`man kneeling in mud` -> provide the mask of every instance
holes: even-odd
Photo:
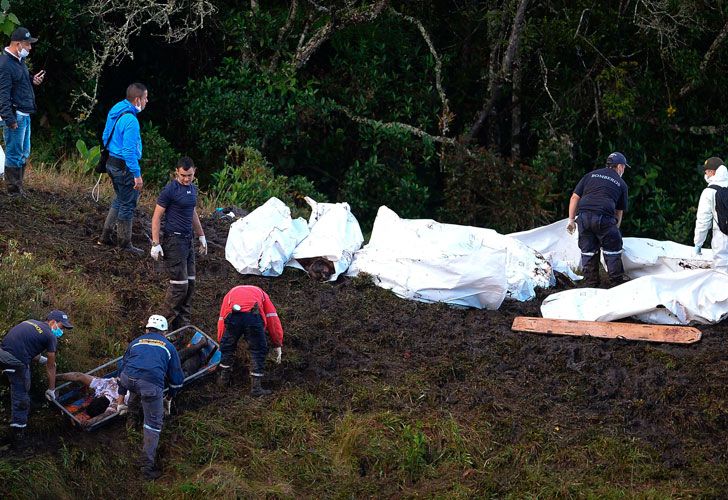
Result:
[[[84,410],[90,418],[81,422],[84,427],[90,426],[108,416],[117,413],[124,414],[128,411],[129,393],[125,396],[123,405],[117,403],[119,398],[118,381],[117,377],[96,377],[80,372],[70,372],[57,375],[57,379],[80,383],[84,386],[94,390],[94,397]],[[208,339],[203,337],[198,343],[177,350],[182,364],[182,370],[186,378],[200,370],[205,361],[201,351],[208,345]]]

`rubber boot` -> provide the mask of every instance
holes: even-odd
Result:
[[[108,213],[103,227],[101,236],[97,243],[106,245],[113,246],[114,242],[112,238],[113,238],[113,230],[117,220],[118,213],[118,209],[114,208],[110,208]]]
[[[6,166],[5,171],[6,185],[7,191],[10,196],[19,196],[20,194],[18,185],[20,173],[20,167]]]
[[[218,373],[217,383],[219,387],[228,387],[230,384],[232,368],[220,368],[219,375]]]
[[[251,388],[250,395],[253,397],[258,397],[270,395],[272,391],[262,388],[262,378],[264,377],[258,376],[251,376]]]
[[[582,266],[583,278],[584,276],[583,285],[586,287],[599,287],[599,276],[600,258],[599,253],[597,253],[589,259],[586,264]]]
[[[21,197],[26,198],[28,197],[28,193],[24,190],[23,186],[24,178],[26,170],[26,166],[24,165],[22,166],[21,166],[18,173],[17,184],[19,193]]]
[[[119,241],[119,245],[121,249],[128,251],[136,256],[140,256],[144,255],[144,251],[132,245],[132,228],[133,220],[123,221],[119,220],[117,227],[117,234]]]
[[[26,439],[25,428],[11,428],[11,441],[10,446],[11,450],[17,452],[21,452],[27,449],[28,443],[27,445]]]
[[[162,471],[155,462],[150,462],[144,455],[140,460],[141,465],[140,470],[142,474],[145,479],[150,481],[155,480],[162,476]]]

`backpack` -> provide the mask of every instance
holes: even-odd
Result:
[[[724,234],[728,235],[728,187],[723,187],[716,185],[709,185],[708,187],[713,189],[716,191],[715,202],[715,208],[717,216],[718,227]]]

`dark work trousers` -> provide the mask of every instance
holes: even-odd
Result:
[[[144,380],[129,377],[123,371],[119,380],[120,384],[130,392],[129,404],[136,404],[132,399],[140,398],[144,417],[143,432],[143,458],[147,465],[152,466],[155,462],[156,456],[156,452],[162,428],[164,412],[163,401],[163,388]]]
[[[140,191],[134,189],[134,177],[125,165],[123,161],[115,158],[110,158],[106,165],[107,171],[111,179],[116,196],[112,202],[111,207],[118,210],[118,215],[117,217],[119,221],[128,221],[133,219],[134,210],[136,209]]]
[[[615,217],[588,212],[581,212],[577,220],[579,235],[578,242],[581,252],[581,263],[586,284],[599,284],[599,253],[601,249],[604,254],[604,258],[610,280],[617,282],[623,279],[624,273],[623,264],[621,259],[623,247],[622,237]]]
[[[170,330],[175,330],[191,323],[191,316],[192,298],[195,286],[195,255],[192,235],[183,235],[176,233],[165,233],[161,243],[164,254],[164,261],[169,277],[169,286],[166,298],[166,315],[170,325]]]
[[[232,312],[224,319],[225,329],[220,343],[221,361],[221,368],[228,368],[233,365],[236,348],[241,335],[246,340],[251,357],[251,367],[250,372],[251,376],[260,377],[264,375],[265,358],[268,352],[268,344],[262,318],[256,307],[254,311],[248,312]]]
[[[30,408],[30,401],[29,392],[31,384],[30,369],[26,364],[23,368],[15,368],[15,373],[7,373],[10,382],[11,396],[11,421],[10,426],[17,428],[25,428],[27,424],[28,416]]]

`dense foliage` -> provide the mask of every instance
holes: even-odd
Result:
[[[631,206],[624,222],[626,234],[689,241],[702,180],[694,168],[708,156],[726,154],[726,109],[719,78],[727,64],[728,5],[723,2],[654,0],[590,1],[503,0],[473,1],[373,1],[177,2],[200,18],[193,22],[179,12],[161,17],[165,1],[61,0],[49,14],[42,1],[13,2],[12,11],[41,39],[31,57],[31,65],[49,69],[45,88],[39,91],[40,123],[47,126],[45,136],[58,149],[72,149],[79,138],[91,147],[109,107],[122,96],[125,85],[136,79],[149,83],[151,102],[141,118],[145,121],[145,169],[151,182],[163,182],[176,154],[189,154],[201,167],[203,183],[225,191],[219,172],[226,168],[225,155],[232,148],[255,148],[279,176],[304,176],[331,201],[348,201],[363,223],[368,226],[382,203],[407,217],[428,217],[513,231],[563,218],[571,189],[584,173],[601,164],[612,150],[624,151],[634,168],[627,172]],[[122,45],[135,57],[100,59],[99,54],[116,54]],[[170,26],[182,34],[175,38],[157,36]],[[109,26],[117,26],[128,37],[111,38]]]

